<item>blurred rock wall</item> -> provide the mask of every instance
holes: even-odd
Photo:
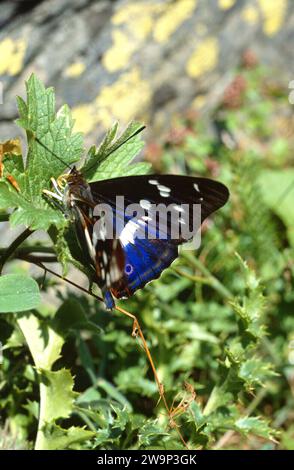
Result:
[[[88,142],[97,142],[102,132],[118,119],[123,125],[135,117],[142,120],[158,133],[168,126],[172,114],[191,106],[203,113],[216,105],[231,78],[233,69],[239,64],[243,52],[249,49],[256,53],[260,62],[270,65],[273,75],[287,83],[294,78],[294,4],[292,0],[143,0],[139,1],[123,0],[46,0],[48,1],[20,2],[3,1],[0,5],[0,78],[3,91],[3,102],[0,106],[0,139],[13,137],[21,133],[12,122],[17,116],[15,94],[24,95],[24,81],[33,71],[49,85],[55,85],[58,105],[66,102],[72,107],[77,129],[86,132]]]

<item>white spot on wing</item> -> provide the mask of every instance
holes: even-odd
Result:
[[[149,184],[153,185],[157,185],[160,183],[158,181],[154,179],[151,179],[147,182],[149,182]]]
[[[134,221],[130,220],[125,226],[121,232],[119,238],[123,246],[125,246],[130,243],[134,243],[134,236],[136,232],[136,231],[140,229],[140,226],[136,223]]]
[[[151,208],[152,204],[151,205],[150,201],[142,199],[141,201],[140,199],[140,205],[143,209],[148,210]]]
[[[199,187],[197,183],[193,183],[195,184],[193,185],[195,190],[198,192],[200,192],[200,191]]]
[[[163,185],[158,185],[158,190],[161,192],[166,192],[170,193],[171,192],[171,188],[168,187]]]
[[[175,210],[181,213],[185,211],[184,210],[181,206],[176,205],[175,207],[174,205],[174,210]]]

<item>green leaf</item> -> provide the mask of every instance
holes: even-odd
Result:
[[[33,358],[35,364],[37,368],[50,370],[55,361],[60,357],[61,349],[64,343],[63,337],[51,328],[36,316],[32,314],[24,315],[18,318],[18,324],[25,338]]]
[[[42,417],[43,422],[48,423],[53,422],[60,418],[65,418],[69,417],[73,409],[74,400],[75,400],[78,394],[72,391],[74,383],[73,379],[69,370],[63,369],[56,371],[42,370],[40,379],[42,383],[43,390],[41,400],[47,404]]]
[[[274,440],[274,431],[269,427],[268,423],[259,417],[247,417],[249,416],[238,419],[235,423],[236,430],[247,436],[250,433],[260,436],[264,438]]]
[[[253,270],[248,267],[247,263],[242,260],[238,254],[237,255],[244,273],[247,290],[246,295],[239,299],[237,298],[230,302],[235,312],[241,320],[245,331],[257,338],[261,338],[265,333],[265,325],[262,323],[265,306],[265,299],[262,291],[262,287]]]
[[[8,274],[0,277],[0,313],[15,312],[19,312],[29,310],[37,307],[40,303],[41,299],[38,285],[35,280],[24,275],[14,274]]]
[[[249,359],[241,364],[239,372],[239,376],[246,384],[249,391],[252,387],[257,384],[261,386],[265,384],[265,382],[274,376],[279,375],[273,371],[271,363],[266,363],[262,360],[257,358]]]
[[[276,170],[277,171],[267,170],[263,171],[259,179],[259,182],[264,200],[271,209],[274,212],[279,216],[287,228],[288,238],[292,246],[294,246],[294,207],[293,203],[294,189],[294,168],[286,168],[288,169]]]
[[[84,329],[90,331],[97,334],[102,334],[100,333],[104,331],[100,327],[93,322],[88,319],[84,310],[81,304],[75,299],[67,299],[58,310],[55,316],[54,321],[54,326],[57,331],[61,332],[64,337],[71,331]]]
[[[72,426],[68,429],[64,429],[59,426],[55,424],[51,424],[45,426],[43,430],[44,434],[44,442],[45,446],[44,449],[48,450],[75,449],[80,447],[77,445],[92,438],[96,435],[94,432],[87,430],[81,427]]]
[[[11,208],[17,208],[10,218],[12,225],[24,224],[32,229],[42,229],[46,230],[53,224],[60,227],[65,225],[65,218],[61,212],[52,208],[43,196],[43,189],[50,189],[50,177],[58,178],[70,165],[81,158],[83,147],[82,134],[72,134],[73,123],[68,106],[64,106],[55,114],[55,103],[54,90],[50,88],[46,89],[33,73],[26,84],[27,96],[27,103],[18,97],[18,103],[20,118],[17,123],[27,131],[28,151],[25,170],[19,163],[20,159],[10,155],[11,161],[4,162],[10,172],[16,180],[20,188],[20,193],[2,181],[0,187],[0,208],[4,209]],[[13,161],[17,164],[12,168]],[[36,137],[41,143],[37,142]]]
[[[138,163],[130,165],[130,163],[138,154],[142,149],[144,145],[139,133],[142,129],[142,124],[133,121],[127,128],[119,138],[114,141],[117,130],[117,124],[108,132],[104,140],[97,151],[93,146],[89,152],[87,161],[85,165],[82,169],[88,181],[95,181],[123,176],[145,174],[149,169],[151,165],[147,163]]]
[[[153,380],[151,381],[144,377],[145,374],[143,368],[135,367],[130,367],[125,370],[121,370],[116,377],[116,382],[120,390],[122,391],[126,390],[131,391],[138,393],[144,393],[145,396],[151,396],[155,394],[157,390],[156,385]]]
[[[169,437],[169,435],[165,430],[161,429],[160,425],[159,425],[158,421],[147,421],[140,429],[138,436],[139,446],[140,447],[146,448],[146,447],[150,446],[161,439],[165,437]]]

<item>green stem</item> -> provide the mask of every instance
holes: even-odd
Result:
[[[182,277],[185,277],[193,282],[201,283],[202,284],[211,285],[211,283],[209,279],[205,278],[200,276],[192,275],[189,273],[178,268],[173,268],[174,271]]]
[[[38,427],[36,439],[35,444],[35,450],[46,450],[43,428],[45,424],[45,420],[44,418],[46,411],[47,404],[46,403],[46,385],[43,383],[41,378],[39,376],[39,378],[40,403],[39,414]]]
[[[223,297],[228,300],[232,299],[233,295],[216,277],[212,275],[208,269],[203,265],[199,259],[187,253],[182,253],[182,257],[188,261],[190,265],[197,269],[205,276],[206,280],[206,282],[208,281],[211,286],[212,287]]]
[[[5,250],[5,251],[0,260],[0,275],[2,272],[3,268],[5,264],[14,253],[17,249],[33,232],[32,230],[28,229],[27,229],[19,235]]]

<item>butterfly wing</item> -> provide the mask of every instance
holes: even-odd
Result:
[[[110,263],[108,266],[110,279],[116,279],[106,285],[105,296],[107,307],[112,308],[111,296],[110,292],[117,298],[128,297],[148,282],[160,276],[163,270],[169,266],[178,254],[178,245],[186,241],[180,233],[176,236],[172,236],[173,218],[169,213],[167,223],[163,234],[157,217],[149,210],[151,205],[156,204],[173,205],[175,212],[183,218],[184,213],[183,206],[191,209],[194,204],[201,205],[201,223],[205,220],[209,215],[224,205],[228,199],[229,193],[224,185],[211,179],[169,175],[142,175],[138,176],[116,178],[89,184],[93,199],[97,203],[108,204],[112,209],[114,232],[114,239],[108,247],[102,248],[102,254],[107,251],[107,258],[111,260],[117,256],[114,251],[114,240],[118,240],[120,246],[123,252],[120,262],[116,264],[116,276],[113,275]],[[131,204],[138,204],[143,210],[142,214],[135,218],[125,213],[123,208],[117,202],[117,196],[124,196],[124,206]],[[188,216],[186,220],[189,226],[193,227],[193,210],[189,210]],[[147,230],[152,234],[151,238],[146,237]],[[175,224],[178,225],[179,219],[175,217]],[[119,275],[117,267],[119,263]],[[100,262],[101,255],[97,261]]]

